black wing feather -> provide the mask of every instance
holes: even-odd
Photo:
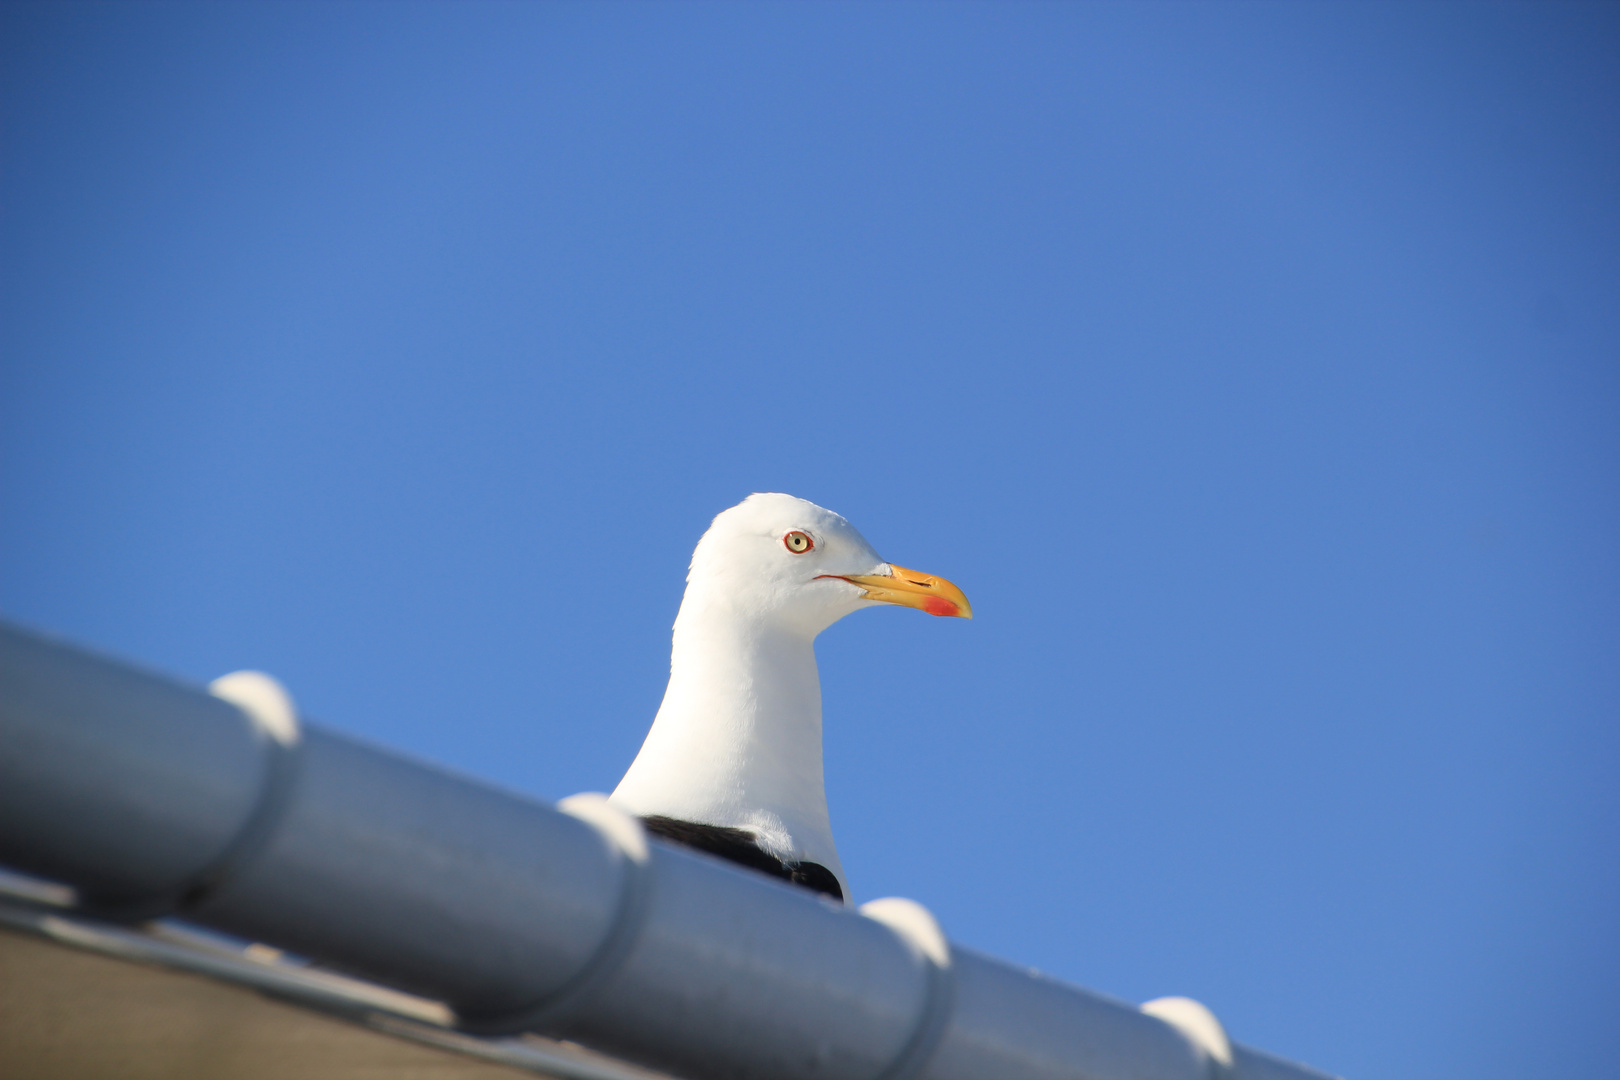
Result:
[[[842,901],[843,895],[836,877],[824,866],[811,862],[786,863],[760,848],[755,841],[755,834],[745,829],[690,822],[661,815],[640,818],[646,830],[663,839],[704,852]]]

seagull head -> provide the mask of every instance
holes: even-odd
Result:
[[[960,589],[947,580],[885,562],[846,518],[804,499],[780,493],[758,493],[718,515],[695,549],[688,577],[688,596],[747,618],[781,626],[813,637],[846,614],[867,606],[886,604],[915,608],[939,616],[971,618],[971,607]]]

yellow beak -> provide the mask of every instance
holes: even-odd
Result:
[[[848,581],[865,590],[867,599],[920,609],[937,616],[972,618],[971,606],[962,591],[948,580],[891,564],[892,575],[868,575],[862,576],[822,575]]]

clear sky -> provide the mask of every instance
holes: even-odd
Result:
[[[820,639],[832,821],[858,901],[898,893],[927,903],[956,940],[1130,1000],[1185,993],[1209,1004],[1236,1038],[1361,1080],[1612,1076],[1620,1035],[1620,8],[1613,5],[124,4],[0,7],[0,613],[194,680],[253,666],[282,677],[309,716],[543,799],[614,786],[658,706],[687,556],[712,515],[755,490],[791,491],[846,514],[887,559],[953,579],[974,602],[972,623],[896,609],[859,612]]]

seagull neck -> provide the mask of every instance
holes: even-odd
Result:
[[[820,792],[821,732],[820,688],[812,638],[792,628],[730,612],[700,609],[694,618],[678,617],[673,636],[670,683],[657,721],[678,718],[696,734],[723,735],[731,744],[747,749],[737,762],[741,768],[764,757],[774,761],[814,762],[818,797]]]
[[[820,688],[811,634],[723,607],[695,603],[688,597],[674,627],[670,681],[662,704],[641,750],[613,797],[635,812],[755,830],[763,844],[780,856],[809,858],[837,869],[823,783]]]

